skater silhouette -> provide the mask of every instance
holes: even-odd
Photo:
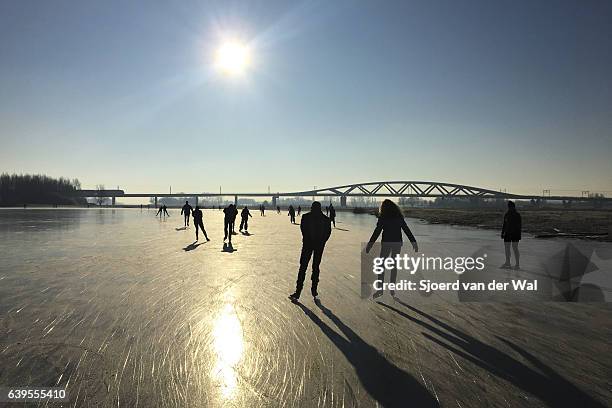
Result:
[[[293,224],[297,223],[294,221],[296,220],[295,215],[296,214],[295,211],[294,207],[291,205],[290,205],[288,210],[288,214],[290,217],[290,222]]]
[[[311,290],[311,295],[318,301],[318,287],[320,268],[320,264],[325,245],[331,234],[331,228],[329,218],[323,214],[320,203],[316,201],[312,203],[310,212],[303,215],[301,219],[300,229],[302,233],[303,243],[300,258],[300,263],[296,285],[296,291],[288,297],[294,302],[297,302],[302,291],[306,273],[311,257],[313,258],[311,279],[312,283]]]
[[[330,202],[329,211],[329,217],[331,221],[333,223],[334,229],[336,226],[335,220],[336,216],[336,212],[335,209],[331,203]]]
[[[520,269],[520,255],[518,247],[518,244],[521,239],[522,221],[521,215],[517,212],[515,204],[513,201],[508,201],[507,205],[508,209],[504,216],[504,219],[502,228],[501,237],[504,241],[505,253],[505,263],[500,267],[505,268],[511,268],[511,254],[510,250],[511,246],[515,257],[515,269]]]
[[[405,233],[412,245],[415,252],[418,252],[418,245],[414,236],[405,221],[400,208],[392,200],[386,199],[380,205],[379,216],[376,227],[366,247],[366,253],[368,253],[382,231],[380,258],[392,258],[399,254],[403,245],[402,236],[402,231]],[[397,279],[397,268],[393,267],[390,278],[392,283],[396,283]],[[374,298],[380,297],[383,290],[379,290],[373,294]],[[384,272],[377,278],[384,283]],[[395,292],[392,290],[390,295],[394,296]]]
[[[302,208],[301,210],[301,206],[298,206],[297,213],[298,216],[300,216],[301,212]]]
[[[186,201],[184,206],[182,207],[181,211],[181,215],[184,215],[184,224],[185,226],[189,226],[189,220],[191,213],[193,210],[194,209],[190,206],[188,201]]]
[[[265,208],[263,204],[262,203],[259,207],[261,217],[262,216],[266,215],[265,214]]]
[[[203,214],[198,205],[197,207],[197,204],[195,208],[192,212],[192,214],[194,222],[196,237],[196,241],[198,241],[198,230],[201,229],[206,239],[206,241],[210,241],[204,228],[203,221]]]
[[[244,229],[245,232],[248,232],[248,218],[252,216],[247,206],[246,206],[242,209],[241,214],[241,222],[239,227],[239,231],[241,231]]]
[[[224,241],[229,238],[229,242],[231,245],[231,238],[234,233],[234,228],[236,217],[238,212],[234,205],[231,204],[223,210],[224,214]]]
[[[281,211],[280,206],[277,206],[277,212],[279,215]]]

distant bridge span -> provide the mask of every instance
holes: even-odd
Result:
[[[607,198],[584,196],[580,197],[572,196],[526,195],[514,194],[477,187],[450,183],[421,181],[383,181],[377,182],[359,183],[327,188],[290,192],[264,193],[250,192],[238,193],[234,192],[206,193],[126,193],[122,190],[78,190],[75,194],[80,197],[102,197],[111,198],[114,206],[116,197],[128,198],[141,197],[154,198],[157,206],[157,197],[207,197],[234,196],[235,202],[241,197],[271,197],[274,207],[279,197],[340,197],[341,205],[346,206],[346,197],[383,197],[458,198],[491,199],[535,199],[577,201],[601,200],[610,201],[612,198]]]

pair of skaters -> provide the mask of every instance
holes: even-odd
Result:
[[[236,218],[238,214],[238,210],[234,204],[230,204],[227,208],[224,209],[224,241],[229,238],[229,243],[231,246],[231,238],[234,233],[235,235],[235,224]],[[241,212],[241,222],[239,227],[239,231],[243,231],[248,232],[248,218],[253,216],[246,205]]]
[[[315,301],[319,301],[318,292],[318,287],[320,271],[320,264],[325,245],[331,234],[331,219],[322,213],[320,202],[313,202],[310,213],[305,214],[300,225],[303,239],[303,243],[295,292],[288,297],[294,302],[298,301],[302,291],[306,272],[310,258],[314,255],[312,266],[311,287],[311,293]],[[414,251],[418,253],[418,245],[415,238],[405,220],[400,208],[393,201],[386,199],[381,204],[377,224],[366,246],[366,254],[370,250],[382,232],[380,258],[392,258],[399,254],[403,245],[402,238],[402,232],[407,236],[412,245]],[[505,215],[501,235],[505,245],[506,261],[502,267],[510,267],[510,245],[514,249],[516,263],[515,269],[518,269],[520,256],[518,249],[518,242],[521,238],[522,221],[514,202],[508,201],[508,210]],[[391,282],[397,282],[397,271],[394,267],[391,271]],[[373,298],[379,297],[384,293],[380,290],[374,293]],[[378,279],[384,282],[384,271]],[[390,294],[394,296],[394,290]]]
[[[184,223],[185,227],[189,226],[189,219],[190,215],[193,217],[195,229],[196,237],[196,241],[198,241],[199,237],[198,231],[201,229],[206,241],[210,241],[204,228],[203,221],[203,213],[197,204],[194,210],[190,205],[187,200],[181,210],[181,215],[184,215]]]
[[[169,218],[169,214],[167,210],[167,206],[164,204],[160,206],[158,211],[156,214],[156,216],[160,215],[161,216],[168,216]]]
[[[319,301],[318,288],[320,269],[320,264],[325,245],[331,234],[331,218],[323,214],[320,203],[315,201],[312,205],[311,211],[303,216],[300,224],[303,241],[295,293],[288,296],[290,300],[295,302],[299,300],[304,283],[306,270],[312,256],[312,258],[311,293],[315,301]],[[368,253],[382,231],[382,242],[381,257],[393,257],[402,248],[402,231],[406,233],[413,246],[414,250],[418,252],[418,246],[412,233],[407,225],[399,207],[390,200],[384,200],[380,208],[378,222],[366,248]],[[392,271],[391,279],[395,281],[397,271]],[[333,205],[325,209],[331,213]],[[382,295],[380,291],[375,297]],[[384,274],[379,278],[384,280]]]

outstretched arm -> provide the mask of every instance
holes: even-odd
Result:
[[[402,229],[412,244],[413,248],[415,252],[418,252],[418,245],[414,236],[410,229],[406,223],[402,218]]]
[[[368,253],[371,249],[375,241],[377,240],[383,229],[381,220],[379,219],[376,227],[372,234],[366,247],[366,253]]]

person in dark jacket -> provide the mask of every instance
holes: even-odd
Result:
[[[234,228],[236,217],[238,212],[234,205],[231,204],[223,210],[224,214],[224,241],[229,238],[229,242],[231,245],[231,238],[234,233]]]
[[[194,209],[190,206],[188,201],[186,201],[184,206],[182,207],[181,211],[181,215],[184,215],[184,224],[185,226],[189,226],[189,220],[191,213],[193,210]]]
[[[288,209],[288,214],[290,217],[290,222],[293,224],[297,223],[296,222],[296,213],[294,208],[291,204]]]
[[[297,211],[297,216],[300,216],[301,214],[302,209],[301,206],[298,206]]]
[[[329,211],[329,217],[330,219],[333,224],[334,228],[336,227],[335,219],[336,217],[336,211],[332,204],[330,202]]]
[[[515,269],[520,269],[520,255],[518,247],[518,243],[521,239],[522,222],[521,215],[517,212],[515,203],[512,200],[507,202],[508,209],[504,216],[504,219],[502,228],[501,237],[504,241],[506,259],[504,264],[500,267],[505,268],[510,268],[511,251],[510,250],[511,246],[514,253],[515,259]]]
[[[239,227],[239,231],[245,230],[243,231],[247,232],[248,230],[248,218],[252,216],[247,206],[246,206],[242,209],[241,214],[241,222]]]
[[[198,230],[201,229],[206,239],[206,241],[210,241],[204,228],[203,221],[203,214],[198,205],[197,207],[197,204],[195,208],[192,212],[192,214],[194,222],[196,237],[196,241],[198,241]]]
[[[382,231],[380,258],[393,258],[400,253],[403,244],[402,235],[402,231],[406,234],[415,252],[418,252],[418,245],[414,236],[406,223],[400,208],[392,200],[386,199],[381,204],[379,211],[379,215],[376,227],[366,247],[366,253],[368,253]],[[397,280],[397,269],[394,267],[391,271],[390,281],[395,284]],[[373,295],[374,298],[380,297],[384,293],[380,290]],[[384,283],[384,271],[378,279]],[[391,291],[391,296],[395,295],[394,291]]]
[[[315,300],[318,301],[318,286],[320,270],[319,268],[325,246],[331,234],[331,227],[329,218],[323,214],[320,203],[316,201],[312,203],[310,212],[306,213],[302,216],[300,226],[303,242],[300,258],[300,265],[297,279],[295,292],[288,297],[294,302],[297,302],[302,291],[306,273],[311,257],[313,258],[311,279],[312,283],[311,289],[311,293]]]

